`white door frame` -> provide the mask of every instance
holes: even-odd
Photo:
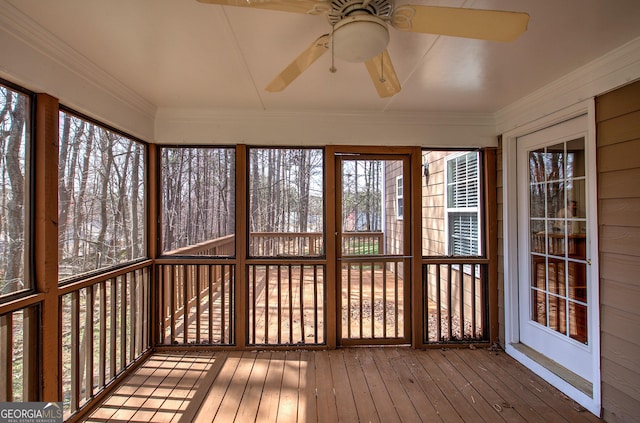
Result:
[[[504,272],[505,347],[506,352],[548,382],[591,412],[599,416],[601,412],[600,338],[600,333],[598,264],[597,255],[593,257],[591,268],[595,276],[590,294],[591,311],[588,324],[592,329],[590,333],[593,351],[592,396],[588,395],[560,377],[517,347],[520,342],[519,329],[519,296],[518,247],[517,172],[516,165],[517,161],[516,142],[517,138],[587,113],[588,128],[585,143],[586,153],[586,169],[592,169],[593,175],[588,186],[587,198],[591,199],[588,205],[588,216],[591,216],[589,230],[592,244],[598,246],[596,169],[595,146],[595,106],[594,99],[589,99],[504,133],[502,142],[503,188],[503,227],[504,241],[503,250],[505,267]]]

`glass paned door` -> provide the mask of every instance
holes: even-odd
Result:
[[[590,325],[590,300],[593,281],[590,264],[589,201],[589,175],[586,164],[589,152],[586,143],[587,118],[583,116],[523,137],[518,138],[518,198],[519,268],[520,338],[522,342],[590,381],[592,371],[592,351],[590,337],[593,329]]]
[[[531,278],[531,320],[584,344],[588,344],[588,333],[586,314],[588,305],[587,300],[586,244],[587,232],[585,207],[586,203],[585,180],[585,154],[584,137],[529,151],[529,211]]]

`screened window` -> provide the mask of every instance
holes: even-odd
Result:
[[[249,151],[250,160],[249,167],[249,256],[314,256],[324,254],[324,239],[323,150],[319,149],[253,148]]]
[[[475,256],[480,254],[479,239],[479,186],[478,153],[470,152],[459,155],[451,156],[446,159],[446,213],[448,234],[447,239],[448,246],[447,250],[449,255],[460,256]]]
[[[404,204],[403,201],[403,177],[399,175],[396,179],[396,211],[398,219],[403,219]]]
[[[161,176],[162,250],[164,254],[222,256],[234,256],[235,249],[235,149],[227,147],[177,147],[161,149]]]
[[[144,145],[127,137],[62,110],[59,117],[60,124],[58,193],[59,201],[58,235],[59,239],[59,279],[63,280],[81,274],[125,263],[146,256],[145,239],[145,149]]]
[[[0,168],[1,176],[0,231],[0,297],[22,291],[30,288],[25,280],[25,260],[27,221],[26,199],[28,195],[27,160],[30,135],[30,102],[28,96],[4,86],[0,85]]]

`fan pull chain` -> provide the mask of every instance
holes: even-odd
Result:
[[[380,77],[379,81],[382,83],[386,83],[386,79],[384,77],[384,53],[385,52],[381,53],[381,70]]]
[[[335,66],[334,45],[334,39],[333,34],[334,26],[332,26],[331,39],[331,66],[329,70],[332,73],[336,73],[337,71],[336,67]]]

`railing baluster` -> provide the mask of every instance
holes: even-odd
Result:
[[[287,266],[288,270],[288,298],[289,330],[289,344],[293,344],[294,329],[293,326],[293,286],[292,267],[291,265]]]
[[[371,330],[370,334],[371,338],[375,338],[375,262],[372,261],[370,265],[371,265],[370,279],[371,291],[371,297],[370,301],[371,305],[370,307],[371,311]]]
[[[352,338],[352,329],[351,314],[352,306],[351,308],[352,290],[352,265],[347,263],[347,322],[347,332],[348,338]]]
[[[257,322],[256,318],[257,304],[257,266],[251,266],[251,316],[250,337],[251,343],[254,344],[256,343],[256,338]]]
[[[110,322],[110,335],[109,352],[110,358],[109,362],[110,366],[110,380],[115,378],[116,374],[116,368],[117,342],[116,344],[117,336],[117,328],[116,324],[117,320],[117,292],[116,279],[114,278],[109,279],[110,295],[110,308],[109,312]]]
[[[10,402],[14,401],[13,394],[13,313],[8,313],[8,314],[0,316],[0,341],[1,339],[0,348],[0,401],[5,402]]]
[[[220,323],[220,342],[225,342],[226,336],[226,308],[225,303],[226,297],[226,293],[228,290],[230,296],[233,291],[233,287],[229,286],[227,291],[226,283],[227,279],[227,273],[225,270],[226,266],[222,265],[220,277],[220,317],[221,315]],[[233,275],[229,270],[229,281]],[[229,301],[229,307],[232,303],[231,299]],[[231,320],[231,313],[229,313],[229,320]],[[229,333],[229,337],[231,336]]]
[[[71,295],[71,364],[71,389],[70,408],[71,412],[75,412],[79,407],[80,380],[79,363],[79,351],[80,347],[79,336],[80,331],[79,326],[80,313],[79,298],[79,291],[74,291]]]
[[[459,300],[459,304],[460,312],[459,310],[460,330],[460,340],[463,340],[465,337],[464,326],[465,328],[464,298],[464,265],[462,264],[458,266],[458,272],[457,270],[458,277],[459,293],[460,297]]]
[[[209,332],[209,343],[212,344],[214,343],[213,332],[213,287],[215,279],[214,278],[216,274],[215,271],[215,265],[211,264],[207,266],[207,282],[209,290],[208,295],[208,299],[207,303],[209,307],[209,319],[207,325]]]
[[[176,324],[175,311],[175,299],[174,299],[177,288],[178,282],[175,277],[178,272],[173,266],[168,266],[168,270],[170,275],[166,282],[168,286],[167,293],[168,294],[170,319],[170,336],[169,343],[171,344],[175,343],[176,337],[175,328]]]
[[[276,265],[277,271],[277,298],[278,302],[277,307],[277,342],[278,344],[282,343],[282,265]]]
[[[90,399],[93,394],[93,358],[94,350],[93,345],[94,323],[94,286],[90,286],[86,288],[86,298],[85,305],[86,309],[85,314],[85,330],[84,334],[85,340],[84,346],[85,356],[85,393],[84,398],[86,401]]]
[[[442,312],[441,289],[441,264],[436,264],[436,299],[437,321],[436,338],[436,342],[440,342],[442,339]]]
[[[382,290],[383,312],[383,332],[382,337],[385,338],[387,337],[387,327],[388,323],[387,318],[387,275],[386,266],[383,266],[382,277]]]
[[[363,263],[359,263],[359,272],[358,276],[359,284],[359,338],[363,338],[363,320],[364,322],[363,305]]]
[[[471,324],[472,330],[471,334],[474,339],[477,337],[476,318],[476,314],[477,310],[476,305],[476,273],[477,265],[473,264],[471,266],[471,287],[470,285],[471,293],[471,299],[470,303],[471,307]]]
[[[313,299],[314,305],[314,343],[319,343],[318,336],[318,281],[318,277],[317,272],[318,266],[314,264],[313,269],[313,295],[314,301]]]
[[[133,361],[136,356],[137,340],[137,281],[136,274],[135,272],[131,274],[130,289],[130,304],[131,334],[131,345],[130,350],[129,361]]]
[[[303,343],[305,342],[305,317],[304,310],[305,306],[304,295],[304,273],[305,271],[304,264],[299,265],[299,272],[300,278],[299,282],[300,304],[300,330],[301,338],[300,342]]]
[[[119,276],[120,282],[120,351],[120,371],[124,370],[126,366],[126,360],[127,354],[126,354],[128,342],[127,341],[127,274]]]
[[[106,385],[106,346],[107,324],[107,315],[106,311],[107,307],[106,298],[106,281],[101,281],[98,286],[100,294],[99,305],[99,320],[100,318],[99,327],[99,357],[98,380],[98,384],[100,387]]]
[[[202,342],[201,333],[201,324],[200,320],[201,312],[201,266],[196,264],[195,269],[195,284],[196,288],[195,292],[196,300],[196,314],[195,318],[196,328],[195,343],[197,344]]]
[[[265,278],[264,282],[265,298],[264,326],[265,327],[264,332],[264,343],[270,343],[269,332],[269,308],[270,286],[270,270],[271,266],[267,265],[265,268]]]
[[[452,307],[452,265],[447,263],[447,308],[448,314],[447,312],[448,334],[448,340],[452,340],[452,316],[453,312]]]
[[[400,311],[398,305],[400,296],[399,295],[399,288],[400,282],[399,278],[400,276],[398,270],[398,264],[396,261],[394,264],[394,307],[395,311],[394,316],[394,331],[395,337],[399,337],[400,334],[399,329],[399,325]],[[403,323],[404,321],[404,315],[403,317]]]

